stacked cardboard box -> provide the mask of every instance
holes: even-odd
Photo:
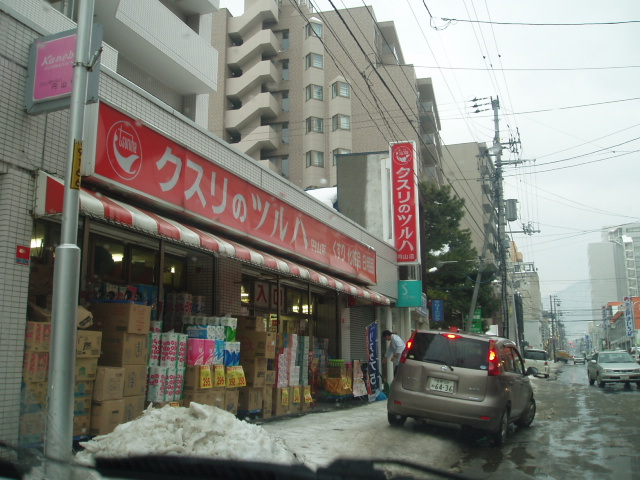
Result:
[[[52,332],[51,311],[30,302],[29,307],[29,316],[31,320],[27,322],[26,333],[22,389],[21,394],[21,410],[19,444],[37,443],[43,441],[47,399],[49,386],[48,379],[49,356]],[[74,437],[90,433],[88,427],[95,371],[100,353],[101,333],[79,329],[91,326],[92,318],[90,312],[78,305],[77,314],[77,324],[79,328],[77,332],[75,385],[74,390]]]
[[[147,363],[151,310],[150,306],[131,303],[100,303],[92,306],[91,310],[94,318],[94,327],[102,331],[102,354],[98,360],[99,367],[110,367],[99,371],[106,376],[108,372],[121,379],[120,395],[118,399],[112,394],[98,397],[95,390],[92,404],[91,425],[91,433],[97,435],[109,434],[117,425],[139,417],[144,409],[147,378]]]

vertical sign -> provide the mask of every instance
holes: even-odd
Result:
[[[625,312],[626,326],[626,334],[628,337],[632,337],[634,333],[634,326],[632,308],[631,299],[628,297],[624,297]]]
[[[418,199],[416,179],[416,159],[414,142],[399,142],[390,144],[390,150],[392,174],[393,220],[395,244],[397,251],[397,263],[410,264],[420,263],[418,216]]]
[[[602,308],[602,314],[603,326],[605,331],[608,330],[608,321],[607,308],[608,307],[604,306]]]
[[[367,377],[366,382],[368,394],[371,396],[376,397],[380,390],[379,378],[380,374],[380,370],[378,364],[378,333],[377,322],[375,322],[366,327],[366,335],[368,359],[367,368]]]
[[[435,322],[440,322],[444,321],[443,304],[443,300],[432,300],[432,320]]]

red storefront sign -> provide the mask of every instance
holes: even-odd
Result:
[[[227,231],[294,254],[298,257],[346,274],[370,284],[376,284],[376,251],[339,232],[241,178],[130,118],[102,102],[99,111],[95,163],[87,178],[132,193],[145,200]]]
[[[397,263],[411,264],[420,262],[420,245],[418,221],[418,209],[416,175],[416,165],[415,146],[414,142],[400,142],[391,144],[392,184],[394,231],[395,244],[397,251]]]

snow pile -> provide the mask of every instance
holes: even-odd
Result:
[[[233,460],[260,461],[288,465],[302,463],[284,444],[281,440],[271,437],[262,427],[239,420],[232,414],[219,408],[192,402],[189,407],[176,407],[166,406],[160,409],[147,408],[142,416],[137,419],[119,426],[110,434],[96,437],[90,441],[81,443],[85,450],[76,454],[76,459],[80,464],[92,466],[95,457],[126,457],[144,455],[182,455]]]

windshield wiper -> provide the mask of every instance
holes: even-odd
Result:
[[[447,366],[451,371],[454,371],[453,367],[448,363],[442,360],[438,359],[433,359],[425,358],[424,362],[428,362],[440,364]]]

